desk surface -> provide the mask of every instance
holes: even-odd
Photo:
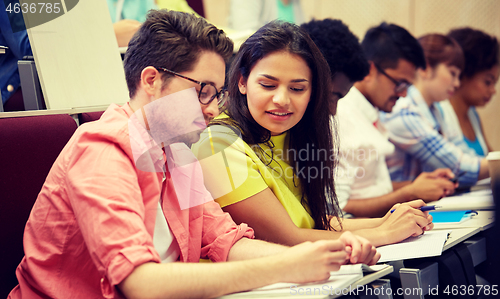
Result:
[[[443,247],[443,251],[447,250],[456,245],[466,240],[476,234],[480,232],[482,230],[478,227],[472,227],[470,228],[453,229]]]
[[[99,106],[79,108],[67,109],[60,109],[38,110],[23,111],[15,112],[0,112],[0,118],[24,117],[29,116],[47,115],[60,114],[66,114],[73,115],[83,113],[91,112],[102,111],[106,110],[109,105],[104,106]]]
[[[376,272],[375,272],[365,275],[359,280],[351,284],[350,288],[353,290],[359,287],[370,283],[387,275],[392,273],[394,270],[393,266],[388,266],[388,267]],[[327,298],[336,298],[342,296],[340,295],[334,295]]]
[[[444,251],[452,247],[476,234],[493,226],[494,222],[494,211],[478,211],[478,215],[472,217],[473,218],[462,223],[456,224],[436,224],[434,229],[440,230],[441,229],[451,229],[452,231],[449,236],[448,239],[443,248],[443,252]]]
[[[470,219],[463,222],[457,224],[437,223],[434,224],[434,229],[439,230],[444,229],[448,229],[455,230],[453,229],[471,228],[478,228],[482,231],[487,229],[493,226],[495,220],[494,218],[495,212],[490,210],[482,210],[477,212],[479,213]]]
[[[218,297],[219,299],[230,298],[293,298],[337,298],[343,295],[342,294],[336,295],[331,295],[321,294],[311,295],[285,294],[260,294],[245,292],[237,293],[224,296]],[[357,287],[365,285],[375,281],[380,278],[392,273],[394,269],[393,266],[388,265],[387,267],[379,271],[367,274],[357,281],[348,286],[347,289],[355,290]]]

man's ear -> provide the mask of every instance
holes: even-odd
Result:
[[[357,89],[363,93],[367,93],[368,91],[367,90],[371,88],[378,81],[375,81],[376,78],[378,74],[378,71],[375,65],[372,61],[369,61],[370,68],[369,69],[369,73],[360,81],[355,82],[354,85]]]
[[[247,92],[246,84],[246,80],[244,79],[242,75],[240,75],[238,82],[238,87],[241,94],[246,94]]]
[[[162,82],[161,75],[159,71],[155,68],[151,66],[144,68],[141,73],[140,86],[148,95],[155,95],[157,89],[160,88],[161,90]]]
[[[376,67],[374,62],[370,61],[369,62],[370,66],[368,75],[366,76],[365,77],[362,81],[366,81],[364,80],[370,81],[377,76],[378,72],[377,67]]]

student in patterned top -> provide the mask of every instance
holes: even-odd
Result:
[[[472,185],[478,180],[488,176],[488,165],[486,160],[473,153],[463,151],[454,141],[456,134],[452,134],[452,129],[444,121],[443,114],[437,103],[452,97],[460,84],[459,77],[464,67],[464,57],[462,49],[455,40],[448,36],[437,34],[430,34],[420,37],[419,42],[424,50],[427,66],[426,70],[418,70],[414,85],[409,89],[407,97],[399,100],[391,113],[382,116],[381,118],[389,132],[390,141],[394,143],[396,147],[395,153],[389,156],[387,160],[393,180],[403,180],[412,179],[422,171],[432,171],[438,168],[450,168],[458,177],[459,183],[463,185]]]

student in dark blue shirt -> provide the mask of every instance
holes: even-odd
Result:
[[[0,0],[0,46],[6,46],[8,48],[4,54],[0,54],[0,86],[2,101],[5,106],[8,101],[18,97],[20,102],[22,103],[22,95],[19,90],[20,84],[20,80],[17,63],[21,59],[25,56],[32,55],[32,51],[26,31],[23,18],[21,13],[16,14],[14,13],[9,14],[6,10],[5,2]],[[9,0],[11,7],[20,1],[18,0]]]

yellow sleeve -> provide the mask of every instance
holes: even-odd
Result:
[[[156,0],[157,7],[160,9],[166,9],[183,12],[192,13],[199,17],[200,17],[189,5],[186,0]]]
[[[205,185],[217,202],[223,207],[241,201],[262,191],[269,187],[261,176],[258,166],[255,162],[258,158],[250,147],[236,133],[226,126],[212,126],[203,132],[198,143],[194,144],[192,147],[193,152],[200,162],[203,170]]]

